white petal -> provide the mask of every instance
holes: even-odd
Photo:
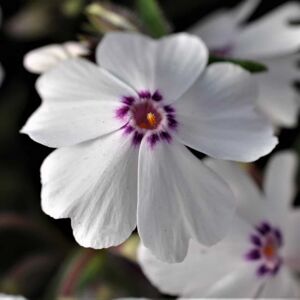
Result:
[[[264,188],[267,199],[270,203],[270,205],[277,206],[278,211],[287,212],[291,206],[294,199],[295,193],[295,181],[298,163],[296,154],[291,151],[282,151],[272,157],[267,167],[265,177]]]
[[[140,246],[138,258],[144,272],[151,282],[161,291],[168,294],[177,295],[184,297],[202,297],[207,296],[218,297],[222,297],[238,296],[242,297],[247,295],[252,296],[258,289],[261,283],[256,276],[256,271],[259,263],[249,262],[244,258],[251,245],[249,241],[254,228],[238,217],[234,221],[230,231],[222,241],[213,247],[204,247],[191,240],[187,255],[183,262],[174,264],[169,264],[161,261],[153,255],[150,251],[143,246]],[[244,295],[241,294],[244,289]]]
[[[161,261],[151,254],[150,250],[140,245],[138,253],[139,262],[144,272],[150,281],[162,292],[167,294],[178,295],[185,297],[202,297],[220,288],[220,282],[228,281],[227,279],[229,274],[235,274],[242,268],[246,267],[250,276],[254,277],[256,265],[250,265],[244,260],[244,256],[249,247],[248,235],[249,231],[247,224],[240,220],[236,219],[228,236],[214,247],[204,247],[194,241],[190,241],[188,252],[186,257],[182,263],[169,264]]]
[[[172,35],[161,39],[157,46],[157,51],[155,85],[166,97],[168,102],[173,102],[183,95],[192,85],[205,68],[208,60],[208,51],[204,43],[198,38],[192,35],[182,33],[180,34]]]
[[[209,158],[205,158],[204,161],[205,164],[223,178],[230,186],[236,197],[238,201],[239,205],[246,203],[254,199],[259,202],[262,201],[263,197],[262,193],[257,185],[247,172],[247,165],[240,164],[238,163],[220,160]]]
[[[184,261],[180,263],[166,263],[156,258],[147,248],[140,244],[138,251],[138,260],[141,267],[144,273],[154,286],[158,288],[162,293],[173,295],[185,295],[184,291],[189,290],[189,286],[195,282],[199,272],[198,266],[196,263],[197,256],[189,255],[190,251]],[[199,253],[201,253],[201,248],[199,244]],[[188,265],[191,260],[193,263],[192,265]],[[193,278],[193,280],[189,279]]]
[[[261,111],[267,116],[268,116],[273,123],[278,126],[289,127],[296,127],[299,110],[299,94],[293,86],[293,82],[300,80],[300,73],[297,67],[297,60],[299,59],[299,55],[292,55],[281,58],[276,58],[262,61],[268,68],[268,72],[254,75],[259,85],[259,92],[258,105]]]
[[[189,30],[192,33],[197,35],[202,38],[211,51],[212,51],[228,47],[235,44],[235,38],[239,31],[239,27],[241,22],[242,22],[250,16],[261,0],[246,0],[239,5],[235,8],[230,10],[228,9],[223,9],[213,13],[199,22],[195,25]]]
[[[205,46],[199,38],[186,34],[177,34],[166,37],[156,41],[139,34],[127,33],[109,33],[104,38],[98,48],[97,53],[97,60],[100,65],[111,72],[116,76],[122,79],[138,91],[145,90],[149,90],[153,92],[158,89],[165,98],[167,102],[171,103],[180,97],[194,82],[206,66],[208,56],[208,52]]]
[[[210,66],[202,77],[198,81],[175,105],[179,123],[177,137],[182,142],[186,145],[213,157],[223,159],[241,161],[253,161],[271,152],[277,143],[277,139],[273,135],[273,130],[266,118],[257,112],[255,108],[256,100],[256,87],[252,79],[250,74],[239,67],[228,63],[217,63]]]
[[[111,132],[121,127],[122,123],[117,120],[114,116],[117,109],[115,103],[96,101],[68,101],[66,102],[46,103],[42,104],[38,110],[30,117],[26,124],[22,129],[21,132],[27,134],[35,141],[44,145],[55,148],[74,145],[84,141],[93,139]]]
[[[262,285],[262,281],[256,275],[254,267],[248,264],[241,264],[241,266],[225,275],[223,278],[218,281],[206,292],[205,297],[212,298],[247,298],[254,299],[256,294],[260,289]]]
[[[234,9],[233,10],[233,18],[239,23],[244,22],[247,18],[251,16],[251,15],[255,10],[258,6],[260,4],[261,0],[245,0]]]
[[[155,88],[154,83],[155,62],[156,56],[156,44],[154,40],[140,34],[111,32],[105,35],[98,47],[96,53],[96,58],[99,65],[113,73],[117,77],[126,82],[138,91],[148,89],[152,90]]]
[[[236,262],[218,252],[220,254],[218,258],[223,264],[216,264],[212,263],[216,258],[215,248],[210,248],[211,252],[195,242],[191,241],[187,255],[183,262],[170,264],[159,260],[145,247],[141,244],[138,250],[138,259],[143,271],[152,284],[158,288],[161,292],[172,295],[177,295],[189,297],[199,297],[205,295],[205,288],[214,284],[218,278],[224,276],[235,267]]]
[[[190,32],[200,37],[205,43],[212,52],[217,49],[221,49],[228,46],[234,42],[235,37],[238,32],[238,26],[235,20],[231,11],[225,10],[221,10],[216,12],[215,12],[210,15],[202,20],[192,27],[189,31]]]
[[[242,169],[242,166],[236,163],[232,162],[228,162],[220,160],[210,159],[205,159],[205,164],[214,171],[225,180],[230,187],[234,194],[238,202],[237,209],[238,216],[250,224],[253,228],[265,220],[267,216],[270,216],[270,210],[266,204],[262,194],[250,176],[245,169]]]
[[[40,74],[50,69],[56,65],[60,62],[68,58],[68,54],[64,50],[62,46],[58,44],[54,44],[52,45],[48,45],[31,51],[25,55],[23,63],[25,68],[30,72]]]
[[[0,300],[25,300],[27,299],[22,296],[16,295],[12,295],[4,294],[0,293]]]
[[[62,61],[68,59],[80,56],[87,55],[89,52],[88,48],[83,44],[78,42],[68,42],[64,44],[54,44],[45,46],[35,49],[31,51],[25,55],[23,63],[25,68],[30,72],[40,74],[45,72],[49,70],[55,66]]]
[[[78,58],[76,59],[71,59],[61,63],[60,65],[41,76],[37,82],[36,88],[44,101],[111,101],[119,103],[121,97],[134,94],[134,91],[125,84],[98,66],[83,59]]]
[[[282,55],[294,52],[299,49],[300,43],[300,27],[295,25],[290,25],[288,21],[299,19],[300,15],[300,8],[299,4],[295,2],[291,2],[283,5],[260,19],[253,22],[245,26],[243,30],[241,30],[236,38],[237,41],[233,52],[233,56],[242,58],[255,59],[269,57],[273,57],[278,55]]]
[[[43,102],[41,106],[28,121],[21,131],[29,135],[32,139],[49,147],[58,147],[69,146],[104,135],[113,131],[119,128],[123,125],[116,117],[116,110],[121,104],[120,100],[122,95],[127,95],[134,92],[111,75],[92,64],[80,59],[75,60],[68,60],[40,77],[37,83],[37,88],[42,98]]]
[[[187,251],[189,239],[194,239],[205,245],[211,245],[219,241],[226,233],[231,224],[234,211],[234,198],[228,186],[214,173],[193,156],[188,149],[174,141],[170,144],[164,143],[157,144],[153,150],[144,140],[141,145],[139,157],[138,209],[138,228],[141,239],[146,247],[150,249],[158,258],[170,262],[178,262],[183,260]]]
[[[117,132],[92,141],[68,148],[62,148],[55,151],[45,160],[41,168],[42,188],[42,207],[44,212],[55,218],[71,218],[74,235],[79,244],[86,247],[101,248],[120,244],[127,239],[136,225],[137,187],[137,151],[131,144],[131,140]]]
[[[79,42],[70,41],[65,43],[64,42],[63,46],[65,50],[68,53],[69,57],[73,58],[90,54],[90,51],[86,44]]]
[[[299,232],[300,224],[300,209],[293,209],[293,210],[289,212],[286,216],[285,222],[286,224],[286,229],[284,233],[285,246],[284,249],[284,255],[286,262],[287,265],[292,269],[298,271],[300,270],[300,230]]]
[[[261,291],[261,292],[256,296],[260,298],[283,299],[298,299],[300,296],[299,284],[289,271],[285,268],[284,268],[280,270],[280,272],[274,277],[269,279]]]
[[[3,300],[27,300],[22,296],[16,295],[12,295],[4,294],[0,293],[0,299]]]

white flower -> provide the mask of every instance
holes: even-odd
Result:
[[[300,49],[300,26],[291,25],[289,21],[299,19],[300,15],[300,5],[294,2],[285,4],[259,19],[248,24],[242,24],[252,13],[260,1],[258,0],[246,0],[239,6],[232,10],[222,10],[214,13],[196,25],[191,31],[201,37],[208,46],[211,52],[219,56],[232,57],[244,59],[250,59],[262,62],[268,67],[268,72],[260,73],[255,76],[259,85],[259,93],[258,104],[260,108],[272,121],[276,126],[291,127],[296,126],[299,107],[299,96],[296,90],[292,86],[293,81],[300,80],[300,73],[297,67],[297,58],[299,61],[300,55],[293,55],[296,51]]]
[[[232,219],[234,208],[233,196],[227,186],[217,175],[197,160],[184,145],[218,158],[233,160],[250,161],[270,152],[277,142],[267,121],[255,111],[255,88],[249,74],[240,67],[225,63],[211,65],[205,70],[207,62],[207,49],[199,38],[185,34],[172,35],[157,41],[138,34],[128,33],[111,33],[106,35],[97,50],[97,61],[100,67],[82,59],[68,60],[44,75],[37,81],[37,89],[43,100],[41,107],[34,113],[22,130],[34,140],[47,146],[60,148],[52,153],[45,161],[41,169],[42,185],[42,207],[45,212],[55,218],[71,218],[75,237],[80,244],[87,247],[102,248],[120,244],[127,239],[136,226],[143,241],[157,256],[166,261],[180,261],[185,257],[190,237],[206,245],[212,245],[224,236]]]
[[[21,296],[13,295],[4,294],[0,293],[0,300],[26,300],[25,298]]]
[[[293,271],[300,268],[300,209],[292,209],[291,201],[294,197],[294,182],[296,170],[296,156],[291,152],[286,151],[274,156],[268,166],[265,177],[264,186],[264,192],[260,191],[249,175],[236,164],[228,162],[209,159],[206,163],[216,172],[225,177],[239,201],[236,219],[228,236],[214,247],[207,249],[194,242],[191,242],[187,256],[183,262],[178,264],[167,264],[156,259],[143,245],[139,249],[139,260],[145,273],[154,285],[167,294],[176,294],[184,297],[241,298],[279,298],[300,297],[299,288],[293,276]]]
[[[40,48],[35,49],[31,51],[25,55],[23,63],[26,70],[30,72],[40,74],[45,72],[52,68],[62,61],[80,56],[84,56],[89,54],[89,50],[87,46],[83,43],[70,41],[63,44],[55,44],[44,46]]]

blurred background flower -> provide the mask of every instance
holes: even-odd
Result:
[[[156,38],[170,32],[186,30],[210,13],[221,8],[231,8],[242,2],[237,0],[222,1],[218,0],[163,0],[159,1],[145,0],[94,1],[90,0],[0,0],[2,11],[0,58],[5,74],[0,91],[0,241],[0,293],[22,295],[29,299],[105,299],[111,299],[117,297],[141,297],[156,298],[164,296],[148,282],[136,262],[137,236],[133,235],[125,244],[115,248],[99,251],[82,248],[74,241],[69,220],[54,220],[43,214],[40,205],[40,184],[39,171],[41,163],[52,150],[31,141],[23,135],[19,135],[19,130],[33,111],[39,106],[40,100],[34,87],[37,76],[27,71],[23,65],[24,56],[32,50],[55,44],[49,53],[34,52],[39,55],[48,55],[59,60],[61,56],[52,53],[63,53],[66,41],[74,41],[83,43],[89,52],[78,52],[94,60],[94,49],[104,33],[111,30],[123,30],[140,31]],[[280,133],[280,143],[276,150],[293,148],[299,155],[300,147],[300,132],[297,126],[292,129],[283,129]],[[269,1],[263,0],[252,15],[244,22],[252,22],[274,8],[287,1]],[[270,157],[266,157],[248,167],[252,176],[260,183],[261,172]],[[39,73],[45,71],[38,63],[31,71]],[[295,204],[299,203],[298,185]],[[197,157],[202,158],[203,154],[193,151]],[[300,20],[293,20],[294,27]],[[32,62],[38,62],[38,55]]]

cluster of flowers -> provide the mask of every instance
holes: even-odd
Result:
[[[300,28],[289,25],[288,20],[300,16],[300,7],[295,4],[287,4],[254,23],[242,24],[259,2],[251,0],[232,10],[219,12],[198,24],[188,33],[175,34],[155,40],[137,33],[114,32],[105,35],[96,51],[96,64],[79,57],[90,53],[85,45],[74,43],[48,46],[29,53],[25,58],[25,66],[33,72],[43,73],[35,85],[43,102],[21,130],[38,143],[57,149],[45,160],[41,168],[42,191],[41,198],[44,212],[55,218],[71,218],[74,235],[80,245],[99,249],[118,245],[126,240],[136,227],[142,242],[139,251],[139,260],[145,273],[162,292],[188,297],[295,297],[300,295],[293,275],[294,269],[300,268],[300,234],[295,230],[300,223],[299,211],[292,208],[293,184],[297,161],[293,152],[283,152],[274,156],[270,161],[265,178],[263,194],[239,165],[228,161],[251,162],[270,153],[277,144],[273,125],[289,127],[296,125],[298,107],[297,94],[289,84],[299,76],[294,63],[297,58],[295,53],[300,45]],[[208,53],[226,57],[234,57],[257,60],[267,65],[269,72],[252,75],[240,67],[228,62],[208,64]],[[211,156],[202,162],[194,156],[187,147]]]

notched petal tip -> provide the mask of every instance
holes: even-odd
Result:
[[[122,234],[124,235],[119,234],[114,231],[110,232],[105,235],[101,235],[98,231],[97,235],[90,237],[88,233],[84,230],[82,230],[82,225],[76,221],[74,221],[74,218],[70,217],[71,221],[71,226],[73,231],[73,235],[77,243],[81,246],[85,248],[89,248],[96,249],[96,250],[109,248],[118,246],[126,241],[131,235],[134,229],[134,228],[126,235]]]
[[[125,241],[136,227],[136,189],[137,153],[132,150],[130,139],[124,139],[118,131],[102,138],[70,147],[63,147],[53,152],[46,158],[41,167],[42,198],[42,208],[44,212],[54,218],[70,218],[74,236],[80,245],[97,249],[105,248],[118,245]]]
[[[213,64],[209,66],[204,74],[186,95],[182,100],[178,101],[175,106],[178,113],[178,118],[181,125],[176,136],[182,143],[190,147],[217,159],[231,160],[235,161],[248,162],[254,161],[272,151],[278,143],[278,139],[274,135],[274,131],[272,125],[264,115],[258,111],[256,104],[258,88],[255,81],[249,72],[236,65],[222,62]]]

